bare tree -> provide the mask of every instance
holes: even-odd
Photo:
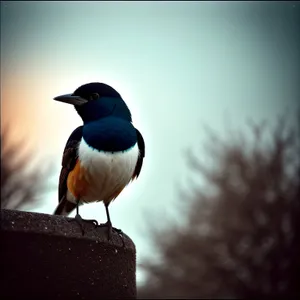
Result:
[[[24,154],[24,143],[12,143],[9,139],[9,134],[8,127],[5,127],[1,133],[1,208],[8,209],[22,210],[28,208],[34,207],[42,199],[43,193],[49,189],[48,182],[49,176],[51,175],[52,169],[49,164],[46,163],[40,164],[39,168],[35,167],[32,171],[28,168],[32,159],[32,155]]]
[[[224,142],[212,133],[207,146],[214,163],[213,167],[208,168],[193,155],[190,156],[190,164],[197,174],[204,176],[207,180],[206,189],[196,188],[189,198],[179,200],[186,206],[190,197],[190,207],[186,212],[188,218],[185,226],[178,226],[171,224],[164,230],[154,230],[152,238],[160,258],[158,261],[147,259],[141,265],[147,276],[146,283],[139,290],[139,298],[179,298],[183,299],[207,297],[218,298],[232,297],[237,298],[268,296],[300,296],[299,280],[300,276],[300,222],[299,139],[296,131],[287,126],[284,118],[280,118],[276,126],[270,131],[269,140],[267,138],[266,124],[251,125],[254,139],[250,140],[241,135]],[[210,194],[202,192],[211,186]]]

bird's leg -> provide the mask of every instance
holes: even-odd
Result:
[[[77,203],[76,210],[76,214],[75,218],[79,219],[84,222],[89,223],[93,223],[91,224],[95,225],[95,228],[98,224],[98,221],[94,219],[82,219],[82,218],[79,214],[79,200]]]
[[[108,210],[109,203],[105,203],[105,207],[106,211],[107,221],[106,223],[97,225],[97,227],[107,227],[108,229],[108,240],[110,240],[111,239],[112,231],[116,231],[122,238],[123,246],[125,246],[122,234],[123,234],[122,230],[118,229],[112,227],[112,224],[110,219],[109,208]]]
[[[108,207],[109,204],[106,204],[105,202],[106,214],[107,218],[107,222],[102,224],[100,224],[96,227],[107,227],[108,229],[108,240],[112,239],[111,238],[112,230],[112,224],[110,218]]]
[[[95,227],[98,226],[98,222],[97,221],[92,219],[90,220],[84,219],[80,216],[79,211],[79,200],[77,200],[76,207],[76,212],[75,219],[68,220],[71,221],[75,220],[79,225],[81,229],[82,233],[83,236],[85,232],[84,229],[84,225],[83,227],[84,222],[88,223],[92,223]]]

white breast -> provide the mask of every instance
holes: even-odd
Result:
[[[85,196],[80,200],[85,202],[100,201],[109,202],[115,193],[127,185],[130,181],[134,172],[139,154],[139,149],[137,143],[131,148],[123,152],[100,152],[97,150],[90,147],[82,137],[78,150],[79,159],[82,167],[86,169],[84,175],[89,185]]]

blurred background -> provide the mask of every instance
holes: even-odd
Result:
[[[73,107],[51,100],[58,95],[72,92],[80,85],[94,81],[107,83],[119,91],[131,110],[134,124],[143,134],[146,145],[146,155],[140,178],[127,187],[109,209],[114,227],[120,228],[134,240],[137,248],[137,277],[139,298],[166,298],[233,297],[300,294],[296,283],[299,276],[299,150],[300,8],[299,2],[96,2],[33,2],[1,1],[1,207],[52,214],[58,202],[57,189],[63,149],[70,134],[82,122]],[[106,220],[104,206],[99,203],[82,206],[80,211],[84,218],[94,218],[101,222]]]

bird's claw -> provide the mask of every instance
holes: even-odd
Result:
[[[125,244],[122,230],[121,229],[113,228],[111,222],[105,222],[107,223],[103,223],[96,226],[96,228],[101,227],[107,227],[108,231],[107,235],[108,241],[110,241],[112,236],[112,232],[114,231],[114,232],[118,233],[118,234],[121,238],[122,239],[123,247],[125,247]]]
[[[71,219],[67,221],[69,222],[76,221],[79,225],[81,229],[82,233],[83,236],[85,234],[84,225],[82,224],[87,223],[92,223],[95,227],[95,229],[98,225],[99,226],[97,221],[92,219],[90,220],[91,219],[86,220],[88,219],[84,219],[78,214],[77,213],[74,219]]]
[[[120,237],[122,241],[123,247],[125,247],[124,235],[122,230],[120,229],[114,228],[114,231],[117,232]]]
[[[112,235],[112,230],[113,230],[111,222],[105,222],[107,223],[103,223],[96,226],[96,228],[103,227],[107,227],[108,232],[107,234],[108,240],[110,240]]]

